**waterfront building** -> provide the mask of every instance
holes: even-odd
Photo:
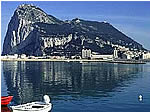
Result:
[[[113,59],[113,55],[106,55],[96,54],[92,54],[91,57],[91,59]]]
[[[82,49],[82,59],[87,59],[91,58],[91,50],[89,49]]]
[[[15,55],[9,55],[1,56],[2,59],[8,59],[6,58],[11,59],[17,59],[18,58],[18,54],[13,54]]]
[[[118,51],[116,47],[115,46],[113,56],[114,58],[118,58]]]
[[[1,56],[1,59],[5,59],[9,57],[6,55],[3,56]]]
[[[25,54],[21,54],[20,58],[24,59],[27,58]]]
[[[146,52],[148,53],[143,53],[143,59],[150,59],[150,52]]]
[[[133,58],[130,54],[124,53],[123,53],[121,57],[121,59],[132,59]]]
[[[127,50],[124,54],[125,59],[133,59],[133,57],[135,57],[133,53],[134,52],[132,52],[128,50],[128,52]]]

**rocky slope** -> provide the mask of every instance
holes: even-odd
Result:
[[[115,44],[128,47],[129,48],[144,49],[141,44],[138,43],[133,40],[115,28],[109,23],[106,22],[88,21],[80,19],[77,18],[70,21],[69,20],[65,21],[62,21],[52,16],[47,14],[42,10],[38,7],[26,4],[23,4],[18,7],[14,13],[9,23],[7,33],[4,41],[2,54],[4,55],[9,54],[15,54],[40,55],[46,54],[49,55],[80,55],[82,47],[89,48],[93,51],[102,54],[112,54],[114,48],[110,44]]]

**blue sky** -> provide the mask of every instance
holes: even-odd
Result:
[[[108,1],[103,2],[101,1],[97,2],[75,1],[76,2],[70,1],[63,2],[57,1],[49,1],[51,2],[45,1],[37,1],[39,2],[31,1],[15,1],[17,2],[9,1],[4,1],[2,2],[1,3],[1,42],[3,45],[3,41],[6,34],[8,24],[15,10],[18,6],[19,5],[25,3],[32,4],[37,6],[44,10],[45,12],[58,18],[63,20],[72,19],[77,17],[82,19],[91,20],[102,21],[106,21],[108,22],[124,33],[128,36],[140,43],[146,48],[150,50],[150,10],[149,12],[150,6],[150,1],[131,2],[131,1],[122,2],[124,1],[116,2],[106,2]]]

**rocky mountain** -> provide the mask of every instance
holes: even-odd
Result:
[[[81,53],[82,48],[88,48],[92,50],[93,52],[97,52],[100,54],[112,54],[113,50],[112,44],[117,45],[125,46],[129,48],[139,49],[137,50],[144,49],[142,45],[133,40],[118,30],[109,23],[107,22],[88,21],[77,18],[70,20],[63,21],[58,19],[53,16],[46,14],[44,11],[37,7],[32,5],[25,4],[18,6],[18,7],[15,11],[9,23],[8,28],[4,42],[3,46],[3,50],[2,54],[4,55],[9,54],[17,54],[36,55],[40,56],[41,55],[65,55],[69,56],[74,55],[80,55]]]

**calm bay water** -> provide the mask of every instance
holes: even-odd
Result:
[[[150,63],[142,65],[115,64],[111,63],[89,62],[91,63],[67,62],[1,62],[1,95],[13,95],[14,97],[11,105],[15,105],[28,102],[42,100],[43,95],[47,94],[51,97],[51,101],[53,105],[52,112],[150,112]],[[144,99],[140,102],[138,99],[138,95],[142,94]]]

